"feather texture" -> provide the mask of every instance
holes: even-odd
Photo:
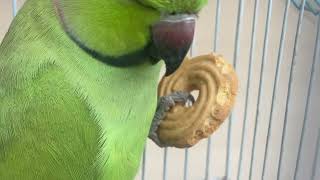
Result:
[[[27,0],[10,27],[8,32],[0,46],[0,179],[24,179],[28,180],[47,179],[86,180],[93,179],[122,180],[129,180],[133,179],[137,171],[143,149],[154,113],[157,101],[157,86],[159,73],[162,63],[152,65],[148,56],[136,66],[124,67],[117,67],[108,65],[96,59],[88,54],[70,39],[61,23],[52,0]],[[160,12],[154,9],[142,5],[136,1],[128,0],[93,1],[81,0],[62,0],[64,13],[67,17],[66,23],[70,26],[76,35],[87,45],[110,56],[120,56],[142,48],[149,42],[149,26],[160,17]]]

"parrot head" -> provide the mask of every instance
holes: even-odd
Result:
[[[105,63],[116,66],[132,66],[141,63],[147,59],[153,62],[164,60],[166,67],[166,75],[170,75],[179,67],[187,53],[192,43],[194,34],[196,15],[208,0],[89,0],[52,0],[60,23],[67,34],[79,47],[95,58]]]

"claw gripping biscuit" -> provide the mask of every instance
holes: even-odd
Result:
[[[179,69],[173,74],[162,79],[158,88],[158,96],[160,97],[165,96],[177,91],[182,91],[191,92],[195,90],[199,90],[199,96],[193,106],[189,107],[181,105],[177,105],[168,112],[165,118],[161,123],[157,131],[158,137],[163,144],[167,146],[172,146],[180,148],[189,147],[194,145],[202,139],[210,136],[224,121],[228,116],[234,104],[238,88],[238,82],[236,74],[232,66],[225,61],[222,57],[214,54],[210,54],[197,57],[190,60],[186,59]]]

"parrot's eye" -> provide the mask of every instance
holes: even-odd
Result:
[[[178,12],[174,12],[170,13],[170,15],[176,15],[177,13]]]

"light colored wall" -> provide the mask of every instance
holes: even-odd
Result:
[[[297,62],[294,69],[294,77],[288,114],[288,122],[286,138],[284,144],[284,161],[281,171],[281,180],[287,180],[292,179],[304,113],[308,85],[316,35],[316,18],[308,13],[304,17],[296,57]],[[254,159],[253,179],[260,179],[262,163],[266,141],[266,135],[271,107],[271,100],[281,31],[284,7],[284,0],[273,2],[270,30],[266,55],[266,63],[262,88],[262,96],[260,106],[257,136],[256,155]],[[232,122],[230,171],[231,179],[235,179],[237,170],[242,130],[244,119],[245,96],[246,92],[250,47],[254,0],[244,0],[244,13],[242,17],[242,25],[240,37],[239,57],[237,61],[237,70],[240,82],[239,96],[233,114]],[[291,6],[288,22],[288,28],[285,43],[283,63],[281,64],[280,81],[277,91],[277,97],[274,107],[274,112],[269,153],[267,165],[266,179],[275,179],[278,161],[287,94],[288,81],[290,69],[289,65],[292,59],[295,36],[299,12]],[[248,105],[248,113],[242,174],[242,179],[248,179],[249,168],[255,118],[257,106],[260,67],[262,58],[267,9],[267,1],[261,1],[258,12],[258,20],[256,45],[254,50],[253,69]],[[298,179],[309,179],[314,152],[317,132],[320,126],[320,119],[318,114],[320,103],[320,84],[319,59],[316,64],[315,83],[312,95],[306,134],[303,151],[302,166],[298,174]],[[238,1],[232,0],[221,0],[221,23],[219,27],[217,53],[223,54],[231,63],[234,58],[235,34],[238,5]],[[208,6],[201,12],[197,27],[195,55],[212,52],[216,0],[209,0]],[[212,136],[213,143],[210,164],[210,177],[223,176],[225,169],[225,160],[227,148],[227,122]],[[188,180],[202,180],[205,168],[206,140],[205,140],[189,150]],[[146,180],[160,180],[162,176],[163,149],[157,147],[149,141],[147,148],[147,163]],[[174,180],[182,179],[183,172],[184,150],[170,149],[168,156],[168,180]],[[0,0],[0,41],[4,35],[12,19],[11,0]],[[23,0],[18,1],[19,8],[22,4]],[[320,180],[320,171],[317,176]]]

